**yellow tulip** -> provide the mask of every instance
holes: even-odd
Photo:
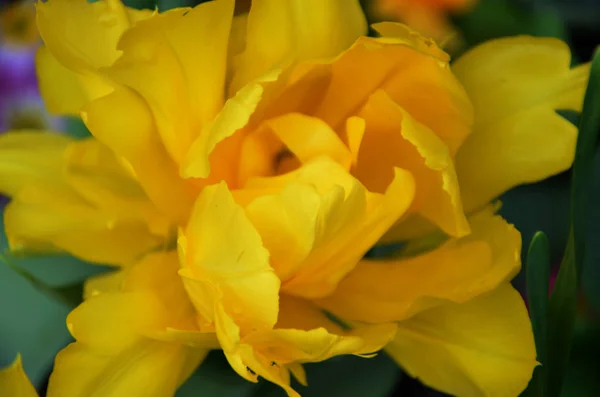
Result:
[[[357,0],[254,0],[249,13],[234,16],[234,0],[217,0],[161,13],[129,10],[116,0],[51,0],[38,3],[38,26],[45,44],[37,58],[42,93],[51,112],[81,116],[94,137],[79,141],[56,135],[20,132],[0,137],[0,192],[13,197],[6,211],[6,230],[12,249],[65,251],[89,261],[117,266],[115,271],[87,281],[84,302],[67,317],[67,324],[76,341],[58,354],[49,385],[48,396],[171,396],[212,349],[222,349],[235,372],[252,382],[260,376],[283,387],[291,397],[290,376],[307,383],[301,364],[344,354],[367,356],[383,348],[410,374],[447,393],[464,396],[516,395],[526,387],[536,362],[531,328],[523,302],[508,282],[520,269],[520,233],[493,212],[489,203],[510,187],[542,179],[568,168],[572,162],[577,129],[554,113],[556,109],[580,109],[589,66],[569,69],[569,50],[559,40],[522,37],[496,40],[477,47],[449,66],[449,57],[433,43],[401,25],[384,23],[374,26],[382,37],[365,37],[367,26]],[[361,259],[377,241],[413,240],[437,229],[449,236],[441,246],[414,257],[378,262]]]

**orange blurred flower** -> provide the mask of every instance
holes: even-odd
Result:
[[[407,24],[422,34],[430,37],[439,42],[444,42],[449,40],[456,36],[456,32],[448,20],[448,14],[463,13],[470,10],[477,0],[376,0],[373,11],[377,19],[394,19]]]

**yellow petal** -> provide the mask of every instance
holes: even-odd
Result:
[[[366,21],[358,1],[354,0],[294,0],[290,1],[268,0],[254,0],[247,21],[246,47],[237,60],[236,71],[229,92],[231,96],[244,85],[270,70],[278,68],[289,63],[313,59],[334,57],[346,49],[360,36],[366,33],[367,29]]]
[[[122,278],[119,287],[91,297],[71,312],[67,318],[67,324],[71,333],[77,341],[104,351],[116,351],[144,336],[152,337],[153,333],[180,326],[192,325],[191,332],[195,328],[192,321],[186,321],[195,317],[195,311],[187,296],[177,272],[179,268],[177,252],[171,251],[147,255],[144,259],[133,265]]]
[[[94,136],[114,151],[118,156],[122,156],[130,164],[142,186],[155,205],[173,220],[181,224],[185,224],[195,196],[194,187],[179,178],[177,167],[166,151],[156,132],[154,121],[151,113],[148,107],[140,97],[128,89],[122,88],[87,105],[82,111],[82,118]]]
[[[269,254],[262,244],[260,236],[245,214],[243,208],[236,204],[225,184],[221,183],[204,189],[197,200],[184,235],[180,240],[180,248],[182,267],[181,273],[191,299],[197,309],[209,322],[214,321],[213,309],[215,300],[223,300],[226,310],[237,314],[236,318],[242,325],[252,328],[272,327],[277,320],[279,287],[280,282],[269,263]]]
[[[100,350],[96,350],[81,343],[74,343],[68,346],[57,355],[48,388],[48,397],[72,396],[76,397],[101,396],[105,397],[138,396],[158,397],[173,396],[178,387],[202,361],[207,354],[207,350],[194,349],[176,344],[145,340],[141,340],[114,354],[107,354]]]
[[[297,68],[281,70],[277,69],[261,76],[237,91],[236,95],[227,100],[222,110],[215,119],[200,135],[193,144],[183,165],[181,172],[183,177],[194,177],[205,178],[214,173],[213,166],[213,160],[209,156],[215,156],[214,150],[220,142],[229,137],[241,134],[248,135],[248,139],[255,139],[252,134],[246,134],[259,128],[264,120],[273,119],[291,113],[311,114],[320,102],[315,99],[322,96],[328,85],[331,77],[327,68],[320,64],[314,65],[301,65]],[[244,173],[253,176],[246,169],[247,164],[240,164],[240,174]],[[255,153],[254,160],[265,156],[259,150]],[[241,187],[248,177],[239,177]],[[267,163],[273,160],[268,156],[261,161]]]
[[[321,156],[326,156],[337,162],[345,168],[349,169],[352,159],[352,154],[339,137],[325,122],[316,118],[296,113],[289,113],[285,115],[265,122],[265,127],[270,129],[303,164]]]
[[[456,163],[465,208],[469,211],[479,207],[516,185],[534,182],[568,169],[572,165],[577,132],[577,128],[554,112],[559,109],[580,110],[589,73],[589,64],[570,69],[570,51],[566,44],[557,39],[520,36],[490,41],[472,49],[453,64],[453,71],[465,87],[475,107],[476,118],[472,134],[457,154]]]
[[[107,292],[88,299],[70,313],[67,318],[67,326],[70,332],[79,343],[104,351],[108,354],[118,352],[139,340],[143,335],[157,329],[161,329],[165,321],[167,310],[157,295],[150,291],[136,291],[134,292]]]
[[[463,88],[452,73],[447,62],[420,50],[423,46],[427,47],[427,40],[421,37],[414,38],[414,43],[382,38],[361,38],[347,51],[331,63],[332,81],[314,116],[324,120],[336,130],[341,129],[347,118],[363,106],[371,94],[381,88],[391,99],[404,109],[417,121],[427,127],[442,139],[453,156],[470,132],[473,115],[473,109]]]
[[[452,239],[433,251],[410,258],[385,261],[363,260],[340,284],[334,294],[318,302],[322,306],[336,315],[346,319],[369,322],[400,321],[431,307],[435,307],[448,301],[460,303],[465,302],[474,297],[492,290],[515,276],[520,268],[521,237],[518,231],[499,216],[493,214],[490,208],[470,218],[473,231],[469,236],[459,239]]]
[[[297,362],[301,363],[322,361],[337,355],[352,354],[361,356],[376,352],[382,348],[394,337],[396,330],[395,324],[381,324],[374,326],[358,326],[350,330],[344,329],[333,321],[312,302],[299,298],[283,295],[280,302],[280,317],[275,329],[251,334],[244,338],[244,342],[253,345],[255,349],[268,351],[268,357],[279,364]]]
[[[41,46],[36,53],[36,66],[40,92],[42,97],[49,112],[56,114],[60,114],[78,116],[81,108],[89,99],[87,94],[83,87],[79,76],[75,73],[61,65],[45,46]]]
[[[82,1],[52,0],[45,2],[38,2],[36,6],[38,28],[45,44],[62,65],[74,71],[83,72],[111,65],[118,57],[117,43],[123,32],[130,27],[130,23],[125,7],[120,1],[104,0],[93,3]]]
[[[237,10],[234,10],[234,16],[232,21],[229,39],[227,62],[227,71],[226,86],[228,87],[230,82],[233,77],[234,70],[233,66],[235,58],[238,55],[245,49],[246,43],[246,33],[248,17],[247,13],[238,15]],[[239,5],[241,1],[236,1],[236,9]]]
[[[22,361],[19,353],[13,363],[7,367],[0,369],[0,393],[5,396],[18,397],[38,397],[37,392],[28,378],[22,366]]]
[[[163,321],[165,329],[177,329],[185,331],[192,331],[197,330],[195,318],[196,312],[184,288],[181,278],[178,274],[180,266],[177,250],[152,253],[146,256],[132,267],[122,285],[122,289],[126,292],[149,291],[157,297],[165,308]]]
[[[366,129],[358,155],[357,164],[352,173],[371,190],[381,192],[387,187],[393,176],[394,167],[406,169],[414,175],[416,183],[416,195],[411,209],[419,213],[450,235],[461,237],[469,233],[469,227],[462,207],[458,182],[454,168],[453,160],[448,148],[444,143],[433,131],[413,118],[410,113],[398,105],[383,91],[379,90],[371,96],[359,115],[366,123]],[[395,227],[403,229],[403,225],[399,224]],[[404,229],[395,233],[407,233]]]
[[[244,339],[244,343],[253,345],[255,349],[268,351],[267,357],[277,363],[297,362],[302,363],[323,361],[335,356],[351,354],[358,355],[369,355],[379,350],[391,341],[395,334],[397,327],[393,324],[373,325],[339,335],[329,333],[325,328],[318,328],[309,330],[289,329],[277,329],[253,333]]]
[[[65,135],[56,133],[24,130],[25,131],[5,132],[0,138],[0,193],[9,196],[15,196],[28,186],[35,186],[58,190],[66,188],[60,174],[63,164],[63,154],[72,140]]]
[[[258,375],[282,387],[291,396],[299,396],[290,386],[290,373],[298,377],[300,381],[306,383],[305,375],[300,363],[309,362],[318,362],[337,355],[352,354],[368,357],[375,351],[379,350],[393,338],[396,328],[396,324],[384,324],[362,327],[351,330],[345,330],[331,320],[313,304],[308,301],[283,295],[281,301],[281,315],[275,330],[254,331],[244,336],[228,314],[218,308],[216,311],[220,326],[217,332],[227,358],[232,366],[242,377],[255,382]]]
[[[97,295],[108,292],[116,292],[121,290],[124,280],[128,273],[127,267],[124,269],[115,270],[102,274],[96,276],[92,276],[86,279],[84,283],[83,298],[86,300]]]
[[[282,291],[304,297],[322,297],[332,292],[337,284],[356,264],[365,253],[405,211],[412,200],[414,192],[414,183],[411,174],[397,168],[394,179],[385,194],[370,193],[339,165],[327,158],[321,158],[281,177],[265,178],[262,182],[254,179],[253,184],[264,183],[274,186],[284,181],[288,182],[279,194],[261,196],[249,204],[246,210],[249,217],[257,229],[271,255],[272,266],[283,282]]]
[[[88,261],[101,264],[128,265],[135,261],[139,256],[164,243],[164,239],[149,232],[147,225],[139,220],[117,218],[96,208],[91,207],[80,198],[71,196],[69,200],[77,200],[77,202],[64,202],[62,196],[50,195],[31,188],[29,197],[22,197],[13,201],[6,207],[4,220],[7,237],[12,250],[18,251],[22,250],[45,251],[46,245],[50,244],[75,256]]]
[[[167,220],[150,201],[136,179],[131,176],[128,171],[109,149],[93,138],[72,143],[65,152],[64,157],[65,166],[63,171],[68,182],[80,196],[96,207],[108,210],[115,216],[126,219],[131,218],[144,219],[154,233],[165,236],[169,234],[171,226]]]
[[[176,162],[181,162],[191,143],[206,124],[211,121],[223,105],[224,87],[226,75],[227,49],[234,4],[234,0],[216,0],[201,4],[193,8],[176,8],[139,22],[125,33],[119,43],[119,49],[124,53],[114,65],[103,71],[119,83],[128,86],[140,94],[147,102],[156,122],[157,130],[168,152]]]
[[[409,375],[419,378],[424,384],[449,394],[468,397],[489,396],[515,396],[520,394],[526,387],[537,364],[533,336],[527,311],[519,293],[507,283],[492,292],[462,304],[448,304],[422,313],[399,324],[399,329],[395,339],[385,350]]]
[[[140,295],[147,294],[151,295],[143,305],[150,304],[154,320],[147,325],[139,328],[143,334],[153,338],[162,340],[187,342],[185,338],[186,334],[192,335],[197,330],[196,323],[196,312],[189,299],[178,274],[179,262],[176,251],[167,251],[148,254],[141,260],[126,269],[98,276],[87,280],[84,292],[87,300],[103,293],[113,297],[95,301],[95,306],[99,312],[112,302],[122,301],[121,305],[125,307],[127,300],[146,299],[142,297],[130,297],[136,294]],[[142,313],[143,318],[148,319],[149,317]],[[196,340],[200,339],[199,335]]]
[[[67,319],[67,325],[76,342],[70,345],[57,356],[54,371],[50,379],[48,396],[82,396],[97,395],[114,397],[129,395],[172,396],[176,389],[191,373],[208,353],[206,348],[193,348],[183,345],[178,341],[163,341],[153,340],[155,335],[165,331],[169,326],[187,324],[186,319],[193,316],[194,310],[186,295],[177,272],[179,266],[176,252],[162,252],[147,256],[130,269],[122,282],[120,291],[107,292],[91,297],[70,313]]]
[[[247,124],[263,96],[264,89],[261,83],[277,79],[277,72],[272,75],[266,76],[263,80],[247,85],[237,92],[235,96],[227,100],[222,109],[212,122],[205,128],[193,143],[189,149],[187,156],[181,166],[181,176],[187,178],[193,177],[204,178],[208,178],[211,171],[210,155],[217,145],[234,134],[237,130],[242,128]]]
[[[5,222],[7,236],[12,250],[28,249],[37,250],[44,249],[49,245],[59,248],[81,258],[94,262],[123,265],[133,262],[139,255],[163,243],[168,233],[168,225],[149,203],[135,181],[129,178],[114,158],[93,140],[75,142],[63,135],[21,132],[2,136],[0,140],[0,171],[2,178],[0,190],[12,196],[13,200],[6,209]]]
[[[36,4],[38,28],[46,47],[38,54],[37,63],[41,92],[51,112],[75,115],[85,102],[108,94],[112,89],[113,83],[98,73],[98,69],[111,65],[121,55],[116,45],[122,35],[134,22],[150,17],[152,12],[127,9],[121,1],[109,0],[102,0],[92,3],[82,1],[53,0]]]
[[[385,21],[372,24],[372,28],[383,37],[390,42],[404,43],[416,48],[420,51],[436,57],[442,61],[447,62],[450,60],[450,56],[438,47],[434,40],[423,36],[405,24]],[[394,40],[388,40],[386,39],[392,38]]]

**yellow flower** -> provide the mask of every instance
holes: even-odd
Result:
[[[20,132],[0,137],[0,192],[13,197],[6,210],[6,231],[12,249],[65,251],[92,262],[118,266],[114,272],[87,281],[84,302],[66,318],[75,342],[58,354],[49,386],[48,396],[127,395],[172,395],[212,349],[222,349],[234,370],[252,382],[260,376],[283,387],[291,397],[290,375],[306,384],[302,365],[342,354],[370,355],[383,347],[407,372],[433,387],[458,396],[516,395],[526,387],[536,362],[531,329],[523,302],[508,282],[520,270],[520,234],[492,211],[489,202],[514,185],[540,180],[571,166],[577,129],[554,113],[556,109],[580,109],[588,67],[569,68],[569,49],[558,40],[521,37],[493,41],[477,47],[449,67],[449,57],[431,42],[399,24],[376,24],[381,38],[364,37],[367,27],[357,0],[254,0],[249,14],[234,16],[234,0],[218,0],[162,13],[127,9],[118,1],[51,0],[38,3],[38,26],[45,44],[37,58],[42,93],[51,112],[81,116],[94,138],[78,141],[56,135]],[[438,228],[448,236],[445,243],[425,254],[382,262],[361,259],[377,241],[418,239]]]

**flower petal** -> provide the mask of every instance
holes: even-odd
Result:
[[[155,119],[157,130],[170,156],[178,163],[182,161],[191,143],[206,124],[211,121],[223,105],[227,58],[227,48],[233,14],[234,0],[216,0],[201,4],[193,8],[176,8],[139,22],[123,34],[118,47],[123,54],[112,66],[102,71],[118,83],[130,87],[145,99]]]
[[[114,84],[97,72],[99,69],[110,65],[119,57],[120,52],[117,48],[117,43],[123,33],[135,22],[150,17],[153,13],[147,10],[135,10],[126,8],[121,1],[111,0],[102,0],[92,3],[85,1],[52,0],[36,3],[38,28],[45,44],[38,55],[37,63],[41,92],[51,112],[62,114],[76,115],[80,107],[88,101],[109,94]]]
[[[267,72],[293,62],[315,59],[334,57],[349,47],[358,37],[366,33],[367,29],[366,21],[358,1],[354,0],[254,0],[248,17],[246,39],[246,47],[237,60],[235,74],[229,90],[230,96],[246,84]]]
[[[465,209],[469,211],[476,209],[516,185],[535,182],[568,169],[572,164],[575,148],[577,128],[554,112],[559,109],[580,110],[589,73],[589,64],[570,69],[570,51],[566,44],[557,39],[520,36],[489,41],[469,51],[454,63],[452,69],[465,87],[475,107],[476,118],[472,134],[461,148],[456,157],[456,163]]]
[[[387,187],[393,176],[394,167],[406,169],[414,175],[416,183],[416,194],[411,209],[425,217],[450,235],[460,237],[469,233],[469,227],[462,206],[458,182],[451,153],[445,144],[433,131],[413,118],[410,113],[398,105],[383,91],[379,90],[369,97],[368,101],[358,115],[366,121],[366,129],[358,155],[357,164],[352,173],[372,191],[381,192]],[[410,234],[400,222],[390,233],[403,235]]]
[[[49,134],[21,132],[3,135],[0,141],[0,172],[2,176],[0,190],[12,196],[14,200],[6,207],[5,220],[6,233],[12,250],[45,250],[52,247],[61,249],[81,258],[97,263],[123,265],[130,264],[143,253],[163,243],[168,233],[168,224],[158,216],[133,179],[129,178],[116,159],[95,140],[74,141],[64,136]]]
[[[118,396],[129,395],[172,396],[177,388],[201,362],[208,352],[206,348],[191,348],[177,341],[164,341],[154,340],[154,336],[163,332],[170,326],[188,326],[194,329],[194,310],[188,299],[177,272],[179,266],[176,251],[152,254],[147,256],[128,270],[119,290],[104,293],[91,297],[70,313],[67,319],[67,325],[76,342],[70,345],[57,356],[54,371],[50,379],[48,396]]]
[[[338,355],[351,354],[362,356],[376,352],[385,346],[395,336],[396,326],[390,323],[377,325],[357,326],[352,329],[345,329],[331,320],[322,310],[312,302],[299,298],[283,295],[280,302],[280,317],[275,329],[263,332],[254,333],[245,338],[243,342],[251,344],[257,349],[263,348],[268,349],[269,357],[278,363],[307,362],[319,362]]]
[[[494,291],[462,304],[448,304],[422,313],[399,324],[399,329],[395,339],[385,350],[411,376],[419,378],[424,384],[449,394],[468,397],[485,396],[508,396],[519,395],[526,387],[537,364],[533,336],[527,311],[519,293],[506,283]]]
[[[43,187],[49,189],[53,188],[57,190],[66,188],[61,173],[64,152],[73,140],[63,134],[36,131],[22,130],[24,131],[4,132],[0,138],[0,193],[9,196],[15,196],[29,186]]]
[[[149,233],[147,226],[138,221],[115,220],[82,202],[78,204],[62,203],[60,198],[45,195],[41,192],[31,191],[35,198],[12,201],[6,208],[4,222],[9,245],[13,251],[33,251],[43,252],[52,251],[53,246],[80,258],[94,263],[124,266],[132,263],[141,255],[162,244],[165,240]]]
[[[339,137],[326,123],[319,119],[297,113],[288,113],[288,114],[266,121],[264,127],[269,128],[296,157],[303,163],[308,162],[320,156],[326,156],[337,162],[348,170],[352,161],[352,154]]]
[[[121,269],[90,277],[86,279],[84,283],[83,298],[85,300],[103,293],[110,292],[116,292],[121,290],[124,281],[128,273],[128,268],[121,268]]]
[[[2,395],[14,397],[39,397],[31,382],[27,376],[22,366],[22,361],[19,353],[13,363],[7,367],[0,369],[0,392]]]
[[[100,396],[104,397],[133,396],[163,397],[174,396],[177,387],[184,382],[190,374],[190,368],[196,368],[207,354],[208,350],[194,349],[176,344],[145,340],[132,344],[117,353],[107,354],[80,343],[74,343],[68,346],[57,355],[53,372],[50,378],[48,389],[48,397],[70,396],[75,397]]]
[[[204,189],[195,204],[188,226],[179,240],[182,266],[181,274],[188,293],[197,310],[209,323],[215,320],[214,308],[216,300],[224,302],[226,311],[237,314],[235,320],[245,327],[256,328],[271,327],[277,322],[279,288],[280,281],[269,264],[269,254],[262,244],[260,236],[239,205],[235,203],[224,182]]]
[[[449,301],[461,303],[492,290],[516,275],[520,268],[521,237],[518,231],[499,216],[493,214],[490,208],[470,218],[473,231],[469,236],[459,239],[452,239],[433,251],[410,258],[384,261],[363,260],[340,284],[334,294],[317,303],[341,318],[374,323],[403,320],[431,307],[437,306]]]
[[[338,164],[327,158],[320,158],[294,172],[283,176],[252,181],[253,185],[264,184],[268,187],[274,187],[284,181],[288,181],[279,193],[258,197],[246,207],[248,216],[257,229],[270,253],[273,266],[283,283],[282,290],[293,295],[312,298],[325,296],[333,291],[338,282],[351,270],[365,253],[398,218],[406,211],[412,200],[414,192],[414,180],[408,172],[397,168],[393,182],[384,194],[371,193]]]
[[[446,62],[450,61],[450,56],[437,46],[434,40],[423,36],[422,35],[405,24],[401,23],[384,21],[372,24],[371,27],[378,33],[387,40],[392,39],[388,42],[397,42],[407,44],[415,48],[424,53],[434,56],[440,60]]]
[[[39,89],[42,97],[49,112],[56,114],[78,116],[81,108],[90,99],[78,74],[68,69],[61,65],[45,46],[41,46],[36,53],[36,67],[39,85]],[[102,89],[99,94],[102,95]],[[91,96],[97,96],[97,94]]]
[[[220,309],[216,310],[221,332],[217,332],[227,358],[236,372],[252,382],[259,376],[282,387],[291,396],[299,396],[290,386],[290,371],[302,381],[306,382],[301,363],[322,361],[336,355],[353,354],[364,356],[380,349],[394,337],[396,324],[385,324],[363,327],[347,331],[331,320],[315,306],[308,301],[283,295],[281,302],[281,315],[277,327],[290,327],[271,330],[260,330],[243,335],[227,313]]]
[[[192,144],[184,161],[181,167],[181,176],[185,178],[197,177],[200,178],[208,178],[211,172],[211,167],[210,156],[218,145],[226,139],[231,137],[237,130],[242,128],[246,125],[262,98],[264,87],[259,83],[254,83],[246,86],[242,89],[233,97],[228,99],[225,103],[222,109],[212,122],[206,127]],[[277,76],[273,76],[268,79],[273,79]]]
[[[138,180],[150,198],[160,210],[169,215],[174,221],[185,224],[195,196],[195,190],[192,185],[178,177],[178,169],[174,162],[167,153],[156,132],[154,121],[151,113],[148,107],[142,99],[132,91],[125,88],[119,88],[107,96],[100,98],[89,104],[82,109],[82,118],[94,136],[114,151],[118,156],[122,156],[131,166]]]
[[[124,5],[120,1],[108,0],[101,0],[92,4],[85,1],[52,0],[45,2],[36,3],[38,28],[46,46],[62,65],[76,72],[84,72],[110,65],[121,55],[117,49],[117,42],[125,30],[129,28],[130,22]]]
[[[80,196],[88,202],[95,206],[109,211],[116,216],[123,219],[132,218],[145,220],[151,230],[156,234],[165,236],[169,234],[171,225],[150,201],[136,179],[130,174],[121,161],[105,146],[94,139],[87,139],[73,142],[64,153],[64,174],[67,181]]]
[[[363,107],[370,95],[379,89],[383,90],[391,99],[404,109],[417,121],[427,127],[442,139],[453,156],[470,132],[473,116],[473,109],[463,88],[452,73],[448,63],[419,49],[423,46],[427,46],[427,40],[421,37],[413,40],[421,45],[383,38],[363,38],[359,39],[351,48],[331,63],[332,80],[323,99],[314,115],[325,121],[337,131],[342,128],[347,118]]]

